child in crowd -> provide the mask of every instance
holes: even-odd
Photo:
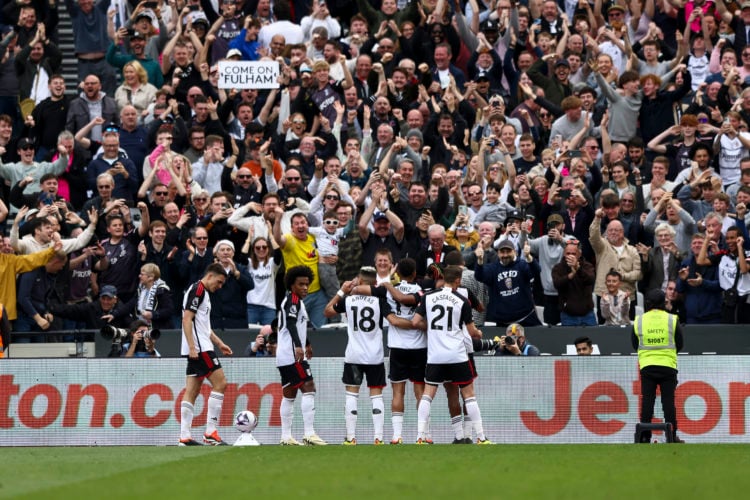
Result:
[[[621,280],[621,274],[613,269],[607,273],[605,283],[607,290],[601,297],[599,306],[600,314],[605,320],[605,325],[629,325],[630,321],[629,317],[630,297],[627,292],[620,290]]]
[[[321,286],[330,300],[336,293],[340,287],[336,271],[336,262],[338,258],[338,247],[340,239],[348,234],[353,226],[353,222],[344,227],[339,227],[339,221],[335,210],[327,210],[324,215],[323,225],[320,227],[310,227],[308,232],[316,238],[316,244],[319,252],[320,258],[318,265],[318,273]]]

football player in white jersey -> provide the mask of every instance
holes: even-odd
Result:
[[[232,349],[221,341],[211,328],[210,319],[211,303],[209,295],[222,287],[226,279],[226,273],[221,265],[214,263],[207,267],[203,278],[189,287],[184,296],[183,305],[181,354],[188,358],[186,385],[185,391],[181,405],[180,446],[191,446],[202,445],[191,438],[191,429],[194,411],[194,404],[204,379],[207,378],[213,387],[207,402],[207,423],[204,435],[204,443],[212,445],[228,445],[220,438],[216,428],[221,411],[226,383],[226,377],[219,361],[214,352],[214,345],[218,346],[223,354],[232,356]]]
[[[296,266],[286,270],[285,283],[288,291],[280,307],[278,323],[278,340],[276,352],[277,367],[281,376],[283,396],[280,407],[280,413],[282,432],[280,445],[301,445],[291,436],[294,406],[298,388],[302,393],[301,407],[303,415],[304,427],[303,445],[327,445],[315,432],[314,427],[316,389],[308,361],[312,356],[312,349],[307,336],[309,318],[303,300],[307,296],[308,290],[314,276],[312,270],[306,266]]]
[[[393,393],[391,405],[393,434],[390,444],[402,444],[405,393],[407,380],[412,381],[416,404],[418,405],[424,389],[424,375],[427,358],[427,341],[425,333],[411,326],[411,321],[424,290],[416,281],[416,262],[410,258],[404,258],[398,263],[397,272],[402,281],[395,286],[389,281],[382,282],[378,287],[364,286],[357,286],[352,293],[385,297],[391,309],[399,317],[410,322],[408,329],[391,325],[388,330],[389,364],[389,377]]]
[[[346,431],[345,445],[357,445],[355,433],[356,429],[359,390],[362,382],[366,378],[371,400],[374,431],[374,445],[383,445],[384,409],[382,391],[386,384],[383,345],[383,330],[385,318],[393,325],[405,328],[411,327],[411,323],[393,313],[384,296],[377,297],[372,295],[356,294],[349,295],[356,285],[375,285],[378,273],[374,267],[362,267],[356,279],[345,283],[327,305],[323,315],[329,318],[345,312],[348,323],[348,341],[345,353],[345,362],[342,380],[346,388],[346,407],[345,411]]]
[[[436,393],[439,384],[450,383],[458,386],[477,434],[477,444],[492,444],[484,435],[480,411],[474,393],[473,381],[474,375],[465,344],[463,331],[464,325],[472,338],[481,338],[482,334],[473,323],[470,304],[464,297],[455,291],[460,286],[462,270],[459,266],[447,266],[444,271],[445,286],[424,295],[412,321],[414,327],[427,331],[428,349],[428,357],[425,375],[425,388],[418,408],[418,435],[417,444],[425,444],[425,433],[430,413],[432,400]]]

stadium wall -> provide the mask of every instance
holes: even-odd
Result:
[[[52,359],[6,360],[0,364],[0,435],[4,446],[175,445],[179,434],[179,412],[184,380],[185,360],[173,359]],[[487,436],[496,443],[631,443],[639,409],[637,360],[633,357],[594,356],[590,357],[491,358],[478,356],[477,392]],[[746,417],[750,392],[750,356],[680,356],[680,373],[676,399],[680,434],[687,442],[750,442]],[[247,407],[260,417],[255,436],[262,444],[277,444],[281,433],[278,407],[282,392],[274,359],[222,359],[229,382],[220,423],[221,436],[231,442],[240,434],[232,427],[234,413]],[[342,358],[314,358],[311,363],[317,387],[316,431],[330,443],[340,443],[344,436],[344,389],[340,380],[343,366]],[[436,444],[452,441],[444,393],[440,390],[433,404],[432,429]],[[369,397],[363,387],[359,405],[358,440],[363,444],[372,441]],[[416,437],[416,410],[409,388],[404,427],[404,441],[413,442]],[[205,423],[205,400],[211,389],[206,383],[196,403],[194,437],[199,437]],[[390,387],[385,390],[386,410],[386,440],[390,440]],[[299,440],[302,436],[302,417],[297,399],[294,434]],[[656,414],[662,415],[658,400]]]

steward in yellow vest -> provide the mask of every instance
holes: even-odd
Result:
[[[637,316],[634,322],[632,344],[638,353],[641,382],[641,408],[640,423],[648,423],[652,420],[657,387],[660,388],[665,422],[672,423],[675,442],[683,442],[676,436],[677,424],[674,398],[677,384],[677,352],[683,348],[682,330],[677,316],[665,312],[665,294],[657,288],[646,293],[644,297],[645,313]],[[651,437],[650,433],[642,433],[642,442],[650,442]]]

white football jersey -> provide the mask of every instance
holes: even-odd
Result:
[[[183,310],[188,310],[194,313],[192,329],[193,342],[198,352],[209,351],[214,351],[214,346],[211,340],[211,328],[210,319],[211,303],[208,290],[204,286],[202,282],[198,281],[190,286],[186,292],[183,299]],[[183,328],[182,333],[181,355],[189,355],[189,346],[186,339],[184,330]]]
[[[468,355],[464,341],[463,325],[472,322],[471,307],[466,299],[456,292],[449,288],[442,288],[425,294],[416,312],[425,319],[427,325],[428,357],[427,362],[431,364],[448,364],[464,362],[468,360]]]
[[[416,329],[404,329],[391,325],[388,328],[388,348],[411,349],[422,349],[427,347],[427,340],[426,335],[423,331]],[[396,316],[411,321],[417,309],[417,305],[411,306],[403,305],[397,302],[390,293],[386,293],[386,299],[389,306]],[[402,293],[408,295],[422,295],[423,291],[419,284],[402,281],[395,287]]]
[[[348,341],[345,353],[345,363],[374,365],[383,363],[384,359],[383,340],[383,330],[384,320],[391,312],[390,308],[384,298],[374,296],[356,295],[350,295],[337,302],[335,309],[338,313],[346,313],[348,325],[347,331],[348,335]]]
[[[307,333],[308,317],[303,300],[298,296],[290,292],[288,292],[280,307],[278,318],[278,339],[276,355],[276,366],[283,366],[290,365],[295,363],[295,357],[294,353],[295,345],[293,341],[294,336],[299,338],[300,347],[305,348],[307,340]]]

